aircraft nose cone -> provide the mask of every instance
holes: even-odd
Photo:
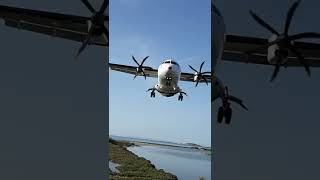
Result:
[[[170,70],[173,68],[171,66],[167,68]]]

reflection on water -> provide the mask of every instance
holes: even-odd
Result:
[[[198,150],[192,149],[174,147],[158,146],[144,146],[138,147],[137,146],[126,148],[130,151],[141,157],[143,157],[151,161],[155,165],[157,169],[162,169],[175,175],[178,176],[178,179],[187,180],[197,180],[201,176],[208,180],[211,179],[211,157]]]

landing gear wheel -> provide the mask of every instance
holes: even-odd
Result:
[[[222,123],[224,115],[224,111],[223,107],[220,107],[218,110],[217,122],[220,124],[221,123]]]
[[[155,91],[151,92],[151,98],[155,98],[155,92],[153,92]]]
[[[225,111],[225,122],[226,124],[230,124],[231,123],[232,115],[232,110],[229,106]]]
[[[183,95],[181,93],[178,98],[179,101],[183,101]]]

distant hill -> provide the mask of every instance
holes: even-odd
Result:
[[[178,143],[166,141],[156,140],[143,138],[133,137],[128,137],[118,136],[110,135],[111,138],[118,141],[123,141],[136,142],[140,142],[154,144],[169,146],[183,147],[186,148],[193,148],[210,150],[212,148],[210,147],[206,147],[193,143]]]

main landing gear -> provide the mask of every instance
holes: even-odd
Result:
[[[218,112],[217,121],[219,124],[222,123],[224,118],[225,118],[225,122],[226,124],[230,124],[231,123],[232,115],[232,108],[230,107],[231,103],[228,101],[230,101],[234,102],[240,105],[243,109],[248,110],[247,108],[240,99],[231,95],[229,95],[228,88],[229,87],[225,87],[225,91],[222,97],[222,105],[223,106],[219,107]]]

